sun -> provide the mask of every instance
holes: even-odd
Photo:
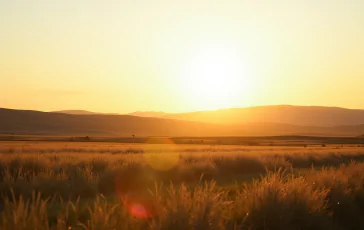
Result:
[[[188,55],[181,72],[181,88],[186,99],[190,105],[197,110],[215,109],[239,106],[245,102],[251,86],[250,72],[246,64],[247,63],[237,51],[227,45],[214,44],[200,46],[191,51]]]

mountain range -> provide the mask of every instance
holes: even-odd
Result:
[[[358,125],[364,124],[364,110],[339,108],[337,107],[309,106],[302,106],[280,105],[278,106],[262,106],[243,108],[238,108],[224,109],[212,111],[205,111],[188,113],[174,114],[173,113],[162,117],[166,118],[193,121],[205,122],[217,124],[235,124],[258,123],[280,123],[304,126],[325,126]]]
[[[180,120],[219,124],[236,124],[259,123],[275,123],[296,125],[305,126],[325,126],[356,125],[364,124],[364,110],[354,109],[348,109],[336,107],[310,106],[301,106],[280,105],[276,106],[260,106],[244,108],[233,108],[210,111],[201,111],[185,113],[171,114],[160,112],[137,112],[126,114],[128,115],[144,117],[154,117]],[[67,110],[63,111],[58,111],[58,112],[70,114],[79,114],[88,115],[101,114],[82,110]]]
[[[290,106],[283,105],[279,106],[267,106],[225,109],[213,111],[205,111],[188,113],[168,114],[161,112],[137,112],[125,115],[119,114],[103,114],[80,110],[72,110],[52,112],[45,112],[25,110],[0,109],[0,134],[28,134],[51,135],[83,135],[106,136],[129,136],[133,135],[142,136],[253,136],[276,135],[309,135],[332,136],[358,136],[364,134],[364,110],[356,110],[332,107]]]

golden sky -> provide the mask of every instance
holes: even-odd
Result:
[[[118,0],[103,1],[93,0],[66,0],[60,1],[38,0],[0,0],[0,107],[49,111],[67,109],[82,109],[100,112],[162,111],[177,112],[247,106],[280,104],[337,106],[364,109],[364,0],[264,0],[260,1],[236,0],[186,0],[182,1],[164,0],[132,0],[128,1]]]

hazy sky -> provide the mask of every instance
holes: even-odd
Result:
[[[282,104],[338,106],[352,108],[364,108],[364,0],[267,0],[263,1],[231,0],[218,1],[208,0],[186,0],[182,1],[162,0],[132,0],[128,1],[70,0],[55,1],[43,0],[0,0],[0,107],[42,110],[81,109],[103,112],[162,111],[173,112],[257,105]]]

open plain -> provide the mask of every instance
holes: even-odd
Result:
[[[307,229],[348,229],[360,229],[364,226],[360,220],[364,206],[364,162],[364,147],[357,145],[269,146],[178,144],[167,138],[157,142],[143,143],[15,141],[0,142],[0,193],[3,198],[0,203],[0,229],[173,229],[268,229],[299,229],[303,226]]]

